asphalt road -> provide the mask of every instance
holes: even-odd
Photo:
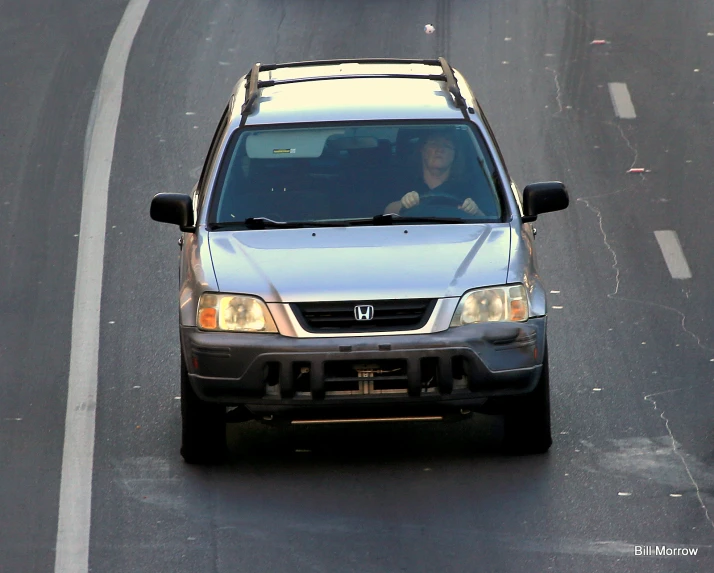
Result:
[[[685,572],[714,570],[714,306],[710,303],[713,245],[710,162],[714,108],[714,5],[707,1],[622,0],[450,0],[261,0],[213,1],[151,0],[129,56],[110,183],[102,304],[89,570],[96,573],[306,571],[374,572],[489,571]],[[176,321],[177,231],[148,219],[149,200],[157,191],[189,191],[233,83],[255,62],[364,56],[431,57],[442,54],[470,80],[494,128],[516,183],[561,179],[571,190],[571,207],[537,221],[540,270],[552,292],[549,332],[555,443],[548,456],[510,459],[499,454],[500,423],[485,417],[454,425],[276,429],[254,423],[230,428],[231,462],[213,470],[186,466],[179,457],[178,344]],[[0,173],[0,319],[0,573],[53,572],[86,130],[102,65],[127,1],[0,2]],[[692,277],[673,279],[653,232],[676,231]],[[697,557],[636,557],[635,545],[698,548]],[[636,116],[617,117],[609,84],[626,83]],[[433,36],[423,34],[426,22],[437,27]]]

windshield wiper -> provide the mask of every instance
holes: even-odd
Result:
[[[347,223],[340,221],[329,222],[327,221],[277,221],[264,217],[251,217],[241,221],[236,221],[216,223],[212,223],[207,226],[209,231],[245,228],[252,230],[260,230],[272,228],[287,229],[317,227],[336,227],[347,226]]]
[[[431,217],[427,216],[421,217],[416,217],[404,216],[392,213],[387,214],[377,215],[364,221],[370,221],[375,225],[387,225],[405,223],[466,223],[464,219],[456,217]]]
[[[377,226],[407,223],[431,223],[435,224],[452,223],[463,223],[468,222],[461,218],[443,217],[417,217],[403,216],[391,213],[384,215],[377,215],[372,217],[329,221],[277,221],[264,217],[251,217],[241,221],[235,221],[212,223],[207,226],[209,231],[236,229],[262,230],[267,229],[286,229],[320,227],[342,227],[366,225],[373,225]]]

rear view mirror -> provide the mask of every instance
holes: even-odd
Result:
[[[531,184],[526,186],[523,192],[523,205],[524,215],[521,220],[524,222],[530,222],[535,221],[538,215],[543,213],[556,211],[564,209],[569,205],[569,196],[564,184],[560,182],[543,182]]]
[[[178,225],[182,231],[194,231],[193,211],[192,200],[190,196],[184,194],[168,193],[158,193],[152,200],[150,208],[150,215],[152,219],[156,221]]]

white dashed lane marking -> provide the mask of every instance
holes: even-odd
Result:
[[[622,119],[636,119],[636,114],[626,83],[609,83],[608,85],[612,101],[616,116]]]
[[[677,235],[675,231],[667,230],[654,231],[654,233],[659,245],[670,273],[674,279],[688,279],[692,277],[691,271],[685,257]]]

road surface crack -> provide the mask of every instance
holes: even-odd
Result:
[[[559,80],[559,76],[556,70],[546,66],[546,70],[550,71],[553,75],[556,89],[556,101],[558,105],[558,112],[554,113],[553,116],[562,113],[563,109],[562,99],[561,92],[561,88]]]
[[[696,495],[701,507],[704,511],[705,517],[714,529],[714,523],[709,514],[708,509],[703,500],[700,489],[684,457],[677,447],[677,443],[670,427],[669,420],[665,415],[664,410],[660,410],[660,417],[665,423],[666,428],[672,443],[672,450],[680,459],[690,481],[695,489]],[[644,397],[645,401],[652,402],[655,411],[658,410],[656,401],[652,397],[682,390],[682,388],[678,388],[648,395]]]
[[[607,234],[603,226],[603,219],[601,211],[597,208],[591,205],[588,199],[582,198],[578,198],[577,201],[584,203],[588,209],[595,213],[598,219],[599,227],[606,247],[610,253],[613,259],[613,263],[612,267],[615,271],[615,288],[612,293],[608,294],[608,298],[615,296],[619,292],[620,278],[620,271],[617,258],[617,254],[610,244],[608,240]]]
[[[638,159],[638,150],[633,146],[628,138],[625,134],[620,124],[614,124],[611,122],[606,122],[610,125],[614,125],[619,131],[626,144],[633,153],[634,157],[633,161],[629,169],[633,169],[637,163]],[[644,173],[640,176],[644,181]]]
[[[615,272],[615,289],[606,296],[609,298],[649,306],[676,313],[681,319],[680,323],[682,330],[693,338],[700,349],[713,353],[714,349],[703,344],[701,338],[695,333],[686,327],[686,315],[676,308],[652,302],[639,300],[618,296],[620,285],[620,270],[616,253],[609,240],[603,224],[602,211],[590,203],[595,199],[618,194],[629,189],[622,189],[611,193],[585,198],[578,198],[577,201],[581,202],[597,216],[600,230],[605,245],[613,260],[612,268]],[[674,392],[682,389],[681,388],[650,394],[644,397],[645,401],[652,403],[655,411],[660,411],[660,418],[664,421],[671,443],[673,453],[677,455],[681,462],[691,483],[694,487],[697,498],[708,522],[714,529],[714,522],[710,516],[706,505],[702,497],[700,489],[683,455],[679,450],[670,425],[669,419],[665,416],[665,412],[657,407],[656,396]],[[630,169],[634,168],[638,159],[638,151],[632,144],[620,125],[612,124],[617,127],[622,137],[634,156]]]
[[[620,285],[620,270],[618,262],[617,254],[608,239],[608,235],[604,227],[603,216],[601,210],[594,206],[591,202],[596,199],[613,196],[625,192],[633,190],[625,188],[609,193],[583,198],[579,198],[575,201],[581,202],[591,211],[596,214],[598,220],[598,224],[603,240],[604,244],[611,255],[613,260],[612,268],[615,272],[615,287],[613,291],[607,295],[608,298],[613,299],[650,306],[661,309],[674,312],[681,318],[681,327],[683,331],[694,339],[699,348],[708,352],[714,352],[714,348],[709,347],[703,344],[701,338],[694,332],[688,329],[685,324],[686,320],[686,315],[676,308],[652,302],[633,299],[618,296]],[[626,144],[633,154],[633,159],[630,170],[636,165],[639,156],[638,151],[632,144],[620,125],[612,122],[607,122],[607,124],[616,127]],[[689,299],[689,293],[685,291],[685,296]],[[644,180],[645,176],[641,173],[640,177]]]

